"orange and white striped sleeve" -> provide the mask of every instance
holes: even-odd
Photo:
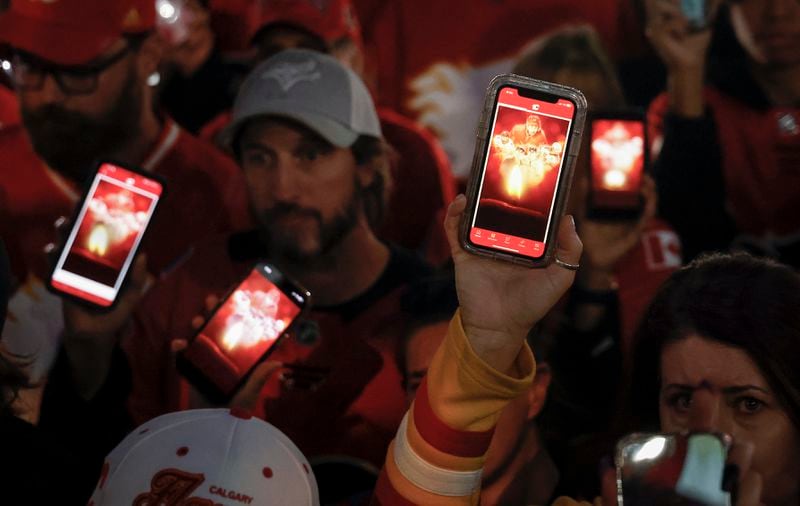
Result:
[[[389,448],[384,466],[378,481],[372,503],[385,506],[420,504],[429,505],[452,505],[477,504],[479,500],[482,466],[500,413],[509,402],[526,391],[532,383],[535,371],[534,356],[527,344],[522,348],[510,376],[494,369],[477,356],[469,344],[461,322],[460,311],[451,320],[446,338],[434,356],[426,377],[418,389],[415,400],[403,420],[394,439]]]

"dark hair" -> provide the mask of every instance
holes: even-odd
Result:
[[[625,105],[625,98],[615,68],[608,55],[597,32],[589,25],[579,25],[560,28],[537,39],[528,47],[513,68],[512,73],[552,82],[559,82],[558,75],[565,71],[596,74],[602,77],[607,86],[608,102],[607,107],[620,107]],[[568,85],[572,83],[560,83]]]
[[[371,229],[377,232],[383,223],[386,207],[391,191],[393,183],[391,175],[391,167],[396,157],[396,153],[386,141],[380,138],[364,135],[360,135],[351,147],[357,165],[370,164],[375,173],[375,181],[370,185],[363,189],[362,198],[365,213]]]
[[[636,349],[628,403],[632,415],[629,419],[639,430],[658,426],[658,403],[660,388],[660,358],[665,345],[695,334],[745,351],[757,365],[796,427],[800,428],[800,313],[800,275],[788,267],[773,261],[758,258],[742,253],[732,254],[715,254],[699,258],[673,275],[660,290],[646,312],[636,335]]]

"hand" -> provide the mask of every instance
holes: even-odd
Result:
[[[583,218],[579,220],[580,235],[584,246],[581,268],[578,274],[580,283],[587,288],[600,290],[610,288],[610,280],[614,270],[619,262],[639,243],[643,232],[649,222],[655,216],[657,207],[657,196],[655,182],[645,174],[642,186],[641,193],[644,203],[643,213],[636,221],[627,222],[607,221],[597,221]],[[607,286],[600,286],[604,282]]]
[[[697,32],[691,31],[689,25],[680,8],[680,0],[646,0],[647,20],[646,35],[658,53],[668,70],[668,88],[671,110],[677,115],[688,118],[699,118],[705,114],[705,106],[703,97],[704,73],[708,50],[712,34],[710,28]],[[708,0],[711,20],[714,20],[722,0]]]
[[[65,299],[63,306],[65,328],[63,346],[70,362],[72,375],[76,390],[86,399],[91,399],[104,383],[109,371],[115,346],[121,331],[130,320],[134,310],[149,285],[150,277],[147,271],[145,254],[135,258],[128,283],[119,296],[116,306],[107,313],[85,307]]]
[[[106,312],[92,309],[66,299],[64,300],[65,336],[72,341],[79,340],[116,339],[117,335],[130,319],[137,304],[144,294],[152,279],[147,270],[146,254],[141,254],[134,260],[127,284],[119,295],[117,303],[110,311]]]
[[[283,367],[282,362],[267,360],[257,365],[246,382],[229,403],[229,407],[237,407],[252,411],[255,409],[261,393],[266,383],[272,376],[274,372]],[[213,311],[219,303],[220,299],[213,295],[209,295],[205,301],[206,316],[198,315],[193,318],[191,323],[194,330],[199,331],[205,323]],[[171,349],[174,354],[185,350],[188,345],[188,341],[184,339],[176,339],[171,342]]]
[[[445,229],[455,265],[456,282],[463,326],[473,348],[480,357],[497,370],[504,372],[509,370],[516,358],[530,329],[556,304],[572,283],[575,273],[554,263],[546,268],[533,269],[469,254],[461,246],[459,239],[459,224],[466,206],[466,198],[460,194],[450,205],[445,222]],[[561,221],[557,237],[557,257],[565,262],[577,265],[580,259],[582,246],[570,215]]]
[[[646,35],[666,66],[671,71],[696,70],[703,71],[712,34],[710,29],[699,31],[693,31],[681,8],[681,0],[645,0],[647,23],[645,31]],[[722,0],[709,0],[709,20],[713,22]]]

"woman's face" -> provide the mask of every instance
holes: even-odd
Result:
[[[747,441],[754,444],[753,469],[761,473],[764,483],[762,501],[769,506],[788,504],[797,505],[800,493],[800,435],[757,366],[745,351],[693,334],[683,339],[666,345],[662,353],[660,366],[662,374],[659,403],[661,426],[664,431],[702,430],[717,431],[729,434],[737,441]]]
[[[731,6],[732,21],[737,37],[752,59],[759,63],[772,66],[782,67],[800,64],[800,0],[740,0]]]

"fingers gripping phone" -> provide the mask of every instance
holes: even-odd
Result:
[[[188,379],[210,400],[219,403],[227,402],[245,382],[256,366],[267,358],[310,305],[311,293],[289,279],[274,266],[261,262],[253,268],[246,278],[233,289],[217,306],[210,317],[189,344],[187,348],[177,356],[178,369]]]
[[[467,190],[468,204],[461,227],[461,245],[469,252],[534,267],[543,267],[550,263],[555,250],[558,225],[566,204],[586,112],[586,101],[579,90],[510,74],[496,77],[488,88],[483,116],[479,125],[475,156]]]
[[[589,116],[590,147],[590,189],[588,197],[587,217],[598,219],[635,219],[640,216],[644,205],[641,190],[648,161],[645,116],[643,111],[638,110],[594,112]]]
[[[632,434],[620,440],[617,445],[615,459],[617,478],[618,502],[620,506],[665,505],[728,506],[731,502],[731,494],[723,488],[735,488],[726,474],[726,459],[732,440],[727,436],[715,433],[695,432],[680,434]]]
[[[49,280],[48,286],[52,291],[98,308],[111,308],[115,303],[159,203],[164,194],[164,183],[152,174],[114,162],[101,162],[78,209],[65,243],[58,255],[56,263]]]

